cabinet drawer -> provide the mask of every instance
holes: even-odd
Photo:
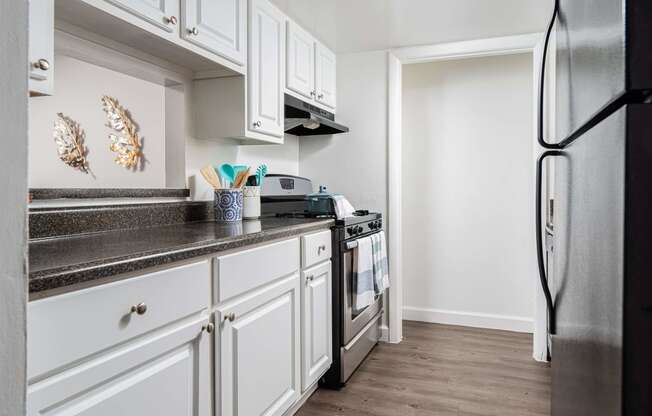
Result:
[[[217,258],[215,262],[216,288],[216,294],[215,298],[218,303],[239,295],[280,278],[287,276],[299,270],[299,240],[295,238],[235,253]]]
[[[28,304],[28,342],[27,349],[28,377],[32,378],[62,367],[179,319],[193,315],[208,307],[210,300],[210,268],[207,260],[141,276],[35,301]],[[141,304],[146,305],[146,310],[132,312],[132,307]]]
[[[331,249],[331,230],[325,231],[302,236],[302,267],[304,268],[309,267],[322,261],[330,259],[332,254]]]

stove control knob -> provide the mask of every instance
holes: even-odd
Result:
[[[364,231],[363,227],[359,226],[357,228],[357,233],[362,233]]]
[[[355,231],[352,227],[348,227],[350,228],[347,228],[347,232],[349,235],[353,235],[355,232]]]
[[[374,230],[376,228],[376,224],[374,222],[370,222],[369,224],[368,222],[368,227],[372,230]]]

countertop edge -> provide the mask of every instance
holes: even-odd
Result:
[[[48,269],[29,273],[29,296],[36,295],[40,298],[43,293],[56,290],[58,295],[66,292],[61,289],[71,285],[71,291],[75,290],[73,286],[98,280],[100,285],[102,280],[151,268],[163,266],[190,259],[209,255],[233,249],[242,248],[270,241],[299,235],[332,227],[334,220],[326,219],[322,221],[299,225],[295,225],[247,235],[216,240],[211,240],[156,252],[137,253],[132,256],[127,256],[86,263]]]

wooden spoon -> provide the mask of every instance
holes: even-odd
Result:
[[[215,189],[221,189],[222,187],[220,180],[214,168],[210,165],[203,167],[200,171],[205,180]]]
[[[241,171],[238,175],[235,182],[234,187],[237,188],[242,188],[245,184],[248,177],[249,176],[250,168],[247,168],[245,171]]]

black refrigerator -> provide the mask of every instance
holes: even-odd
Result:
[[[548,322],[552,376],[552,416],[652,415],[652,104],[652,0],[558,0],[546,36],[546,45],[554,38],[556,43],[556,72],[555,137],[543,137],[544,104],[543,85],[546,77],[541,78],[539,142],[545,149],[538,162],[537,235],[540,276],[548,302]],[[543,160],[555,159],[554,242],[553,280],[548,281],[542,254],[541,233],[542,222],[541,175]]]

